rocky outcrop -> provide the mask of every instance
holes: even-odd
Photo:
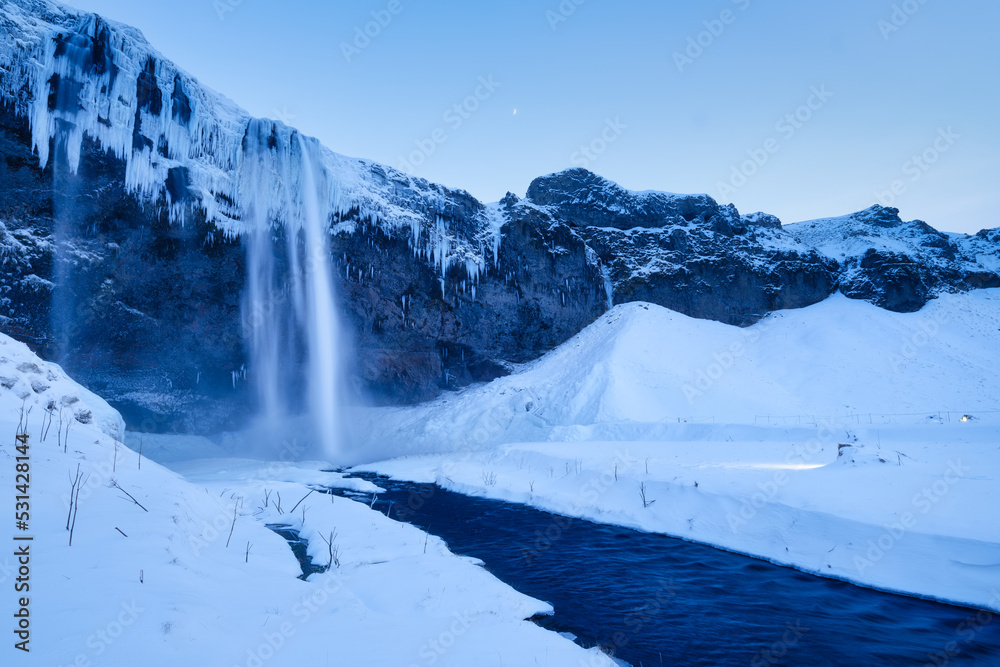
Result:
[[[576,231],[546,215],[520,205],[511,195],[493,213],[504,217],[503,238],[487,272],[473,285],[465,269],[456,265],[442,276],[409,249],[409,239],[392,234],[375,225],[362,226],[333,238],[334,256],[359,269],[345,271],[342,290],[359,354],[359,377],[369,394],[391,402],[428,400],[442,391],[492,379],[508,372],[509,364],[529,361],[569,338],[602,314],[606,306],[603,278],[594,257]]]
[[[179,427],[191,428],[232,422],[245,396],[229,396],[241,400],[216,400],[233,389],[232,371],[241,367],[243,356],[240,304],[244,280],[244,254],[240,239],[223,235],[201,215],[190,215],[184,224],[170,224],[163,206],[143,206],[125,187],[124,163],[101,150],[91,141],[85,142],[78,173],[72,175],[54,163],[42,170],[31,150],[25,121],[6,110],[0,114],[0,142],[4,159],[0,164],[0,223],[2,230],[4,298],[0,306],[4,332],[25,341],[46,358],[60,362],[70,374],[121,407],[130,423],[156,429],[166,416]]]
[[[314,176],[330,214],[330,249],[355,347],[354,385],[381,402],[416,401],[506,372],[509,363],[530,360],[568,338],[602,313],[607,301],[596,257],[570,229],[542,216],[508,214],[508,208],[485,206],[470,196],[367,161],[336,155],[279,123],[256,120],[158,55],[134,29],[44,0],[13,0],[0,11],[2,29],[17,39],[0,43],[0,179],[0,240],[4,240],[1,313],[4,328],[109,397],[137,427],[211,430],[233,426],[254,409],[246,381],[254,375],[246,341],[261,317],[279,317],[289,309],[272,302],[270,312],[245,312],[248,234],[266,224],[278,247],[289,247],[283,236],[302,214],[303,154],[319,155]],[[283,365],[290,375],[299,372],[306,360],[293,349]]]
[[[803,307],[825,299],[836,290],[836,263],[822,257],[784,232],[777,217],[760,213],[743,216],[732,206],[721,206],[706,195],[686,196],[652,192],[634,193],[580,168],[536,179],[528,189],[528,199],[575,227],[597,253],[607,270],[616,303],[645,300],[692,316],[743,326],[752,324],[774,310]]]
[[[577,168],[535,179],[528,187],[527,199],[540,206],[549,207],[555,215],[578,227],[612,227],[624,230],[638,227],[659,228],[678,220],[689,222],[707,222],[716,216],[718,209],[716,202],[706,195],[680,195],[662,192],[632,192],[585,169]]]
[[[941,233],[920,220],[905,222],[900,219],[898,209],[876,206],[848,216],[797,223],[784,228],[800,242],[814,248],[839,265],[838,285],[841,291],[849,297],[866,300],[886,309],[898,312],[916,312],[938,293],[1000,286],[997,258],[1000,251],[996,231],[985,231],[974,237]]]

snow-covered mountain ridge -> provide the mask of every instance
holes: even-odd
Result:
[[[366,160],[340,156],[279,122],[256,119],[164,58],[133,28],[46,0],[3,0],[0,23],[8,38],[0,42],[0,235],[3,244],[0,310],[2,328],[48,358],[60,358],[70,374],[106,395],[134,423],[209,429],[232,425],[245,410],[248,367],[245,338],[259,314],[244,312],[241,295],[247,283],[245,233],[264,223],[281,246],[303,216],[301,169],[303,141],[320,155],[324,197],[330,208],[331,252],[357,354],[354,382],[389,403],[431,399],[442,391],[494,378],[566,341],[616,303],[647,301],[699,318],[746,326],[777,310],[807,306],[840,291],[893,310],[915,311],[937,294],[1000,285],[1000,247],[996,230],[968,238],[927,232],[930,242],[897,248],[898,227],[871,225],[867,236],[853,236],[842,252],[763,213],[745,215],[706,196],[631,191],[579,168],[536,179],[522,200],[513,195],[486,206],[464,191],[446,188]],[[54,313],[65,319],[62,333],[54,332]],[[841,220],[853,225],[867,211]]]
[[[19,115],[30,120],[31,142],[42,170],[49,164],[51,149],[64,154],[70,172],[78,171],[85,137],[126,163],[126,187],[148,202],[165,204],[172,222],[182,222],[189,205],[204,210],[206,220],[228,236],[245,234],[253,223],[246,212],[251,203],[268,207],[264,220],[276,221],[300,214],[296,171],[292,166],[295,130],[277,121],[257,122],[229,99],[205,87],[155,50],[135,28],[46,0],[6,0],[0,22],[12,39],[0,46],[0,97]],[[335,231],[354,232],[363,221],[410,233],[412,249],[446,275],[453,265],[462,264],[466,288],[473,286],[491,259],[496,263],[505,221],[462,190],[450,190],[367,160],[350,158],[322,149]],[[777,218],[760,213],[742,216],[732,205],[720,206],[710,196],[628,191],[581,168],[536,179],[528,189],[528,200],[557,210],[559,218],[574,227],[627,229],[672,227],[673,238],[679,228],[707,224],[709,230],[729,236],[781,227]],[[870,245],[859,241],[855,229],[844,229],[844,248],[808,242],[809,234],[793,234],[806,248],[779,234],[755,236],[746,245],[756,250],[807,253],[815,249],[830,257],[859,256],[884,244],[874,234]],[[261,143],[286,154],[261,176],[248,155],[247,143]],[[876,207],[852,216],[827,220],[828,227],[843,227],[839,221],[867,220],[893,210]],[[640,275],[655,273],[648,264],[632,262]],[[693,260],[706,255],[686,246],[680,250]],[[984,269],[973,256],[970,269]],[[935,234],[931,228],[917,221],[925,232]]]
[[[918,310],[934,295],[945,292],[997,286],[998,264],[998,230],[985,230],[974,236],[942,233],[920,220],[905,222],[899,218],[899,210],[876,205],[866,210],[847,216],[796,223],[784,228],[792,237],[838,263],[840,267],[839,288],[849,297],[867,300],[880,306],[904,312]]]
[[[43,170],[61,152],[71,173],[78,170],[86,138],[126,163],[125,186],[148,203],[166,205],[172,223],[182,223],[188,206],[203,209],[207,220],[228,236],[245,234],[252,223],[246,212],[252,202],[267,204],[266,219],[274,221],[299,214],[298,182],[293,164],[295,130],[278,121],[266,121],[265,137],[252,136],[253,118],[229,99],[205,87],[157,52],[135,28],[47,0],[6,0],[0,18],[3,31],[12,38],[0,43],[0,97],[19,116],[29,118],[32,146]],[[348,158],[323,148],[323,167],[328,173],[330,207],[340,219],[373,222],[412,233],[413,249],[447,270],[451,262],[469,260],[474,264],[485,256],[484,247],[467,245],[472,241],[494,243],[476,234],[489,229],[484,207],[462,191],[453,191],[367,160]],[[255,178],[246,143],[265,140],[270,148],[281,151],[279,171],[264,173],[265,181]],[[441,230],[442,219],[473,218],[478,226],[454,237]],[[470,275],[475,276],[480,268],[469,267]]]

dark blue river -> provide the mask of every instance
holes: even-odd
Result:
[[[555,615],[534,620],[551,630],[572,633],[583,647],[597,646],[636,667],[681,666],[799,666],[964,665],[1000,666],[1000,618],[993,614],[864,589],[842,582],[816,577],[759,560],[663,536],[554,515],[525,506],[467,497],[427,485],[421,486],[359,474],[386,489],[374,507],[445,539],[453,552],[481,559],[491,573],[521,592],[554,605]]]

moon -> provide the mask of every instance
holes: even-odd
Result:
[[[516,107],[513,111],[513,115],[516,115],[517,114],[517,110]]]

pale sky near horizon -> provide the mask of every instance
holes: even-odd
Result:
[[[747,213],[762,210],[789,222],[851,213],[877,203],[899,207],[904,219],[921,218],[941,230],[970,233],[1000,226],[1000,131],[997,121],[1000,4],[986,0],[845,0],[838,3],[806,3],[789,0],[715,0],[697,3],[590,0],[509,0],[503,3],[397,0],[343,2],[238,0],[176,0],[156,3],[119,0],[73,0],[70,4],[138,27],[158,50],[208,86],[228,96],[254,115],[282,119],[342,154],[372,159],[494,202],[510,190],[522,197],[533,177],[581,165],[630,189],[706,193]]]

